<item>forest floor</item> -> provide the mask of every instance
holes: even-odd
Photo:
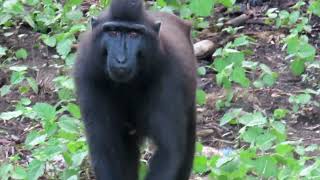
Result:
[[[292,109],[292,105],[288,101],[289,96],[309,88],[314,89],[320,85],[320,72],[319,68],[311,69],[307,69],[307,78],[293,76],[290,72],[286,55],[282,48],[280,40],[288,34],[287,30],[281,29],[276,29],[269,25],[262,23],[256,23],[265,13],[266,9],[276,6],[266,3],[261,7],[252,7],[239,13],[248,13],[252,14],[250,21],[242,23],[243,28],[234,35],[223,35],[208,29],[202,31],[196,41],[207,39],[213,40],[217,45],[222,38],[228,38],[242,34],[249,35],[255,39],[256,43],[250,46],[254,54],[246,58],[251,61],[263,63],[267,65],[275,72],[279,73],[279,78],[277,82],[273,87],[257,89],[243,89],[239,87],[234,87],[234,95],[231,107],[236,108],[241,108],[246,111],[251,112],[257,110],[271,115],[276,108]],[[20,95],[17,89],[0,99],[0,112],[4,112],[14,110],[14,104],[23,97],[21,96],[30,98],[32,102],[44,101],[50,103],[54,103],[58,100],[52,84],[52,79],[61,74],[70,73],[62,71],[58,62],[53,57],[56,51],[39,42],[39,33],[34,32],[28,27],[21,25],[14,29],[6,30],[0,29],[0,44],[13,49],[25,48],[30,54],[26,60],[16,62],[15,60],[13,65],[20,64],[28,65],[30,67],[28,74],[32,75],[37,81],[40,90],[38,94],[31,93]],[[207,100],[206,105],[197,108],[197,130],[198,138],[206,145],[218,150],[225,148],[238,148],[242,146],[237,140],[237,133],[241,127],[237,126],[227,125],[221,127],[218,120],[226,113],[227,109],[216,110],[215,106],[215,102],[225,96],[225,91],[215,83],[215,73],[210,71],[203,77],[199,77],[199,86],[207,92]],[[300,140],[304,145],[316,144],[320,145],[320,107],[313,105],[309,105],[299,109],[299,113],[291,116],[287,116],[285,120],[287,124],[289,140]],[[40,128],[38,123],[27,119],[23,119],[19,121],[0,121],[0,160],[18,152],[22,157],[30,153],[19,148],[24,141],[27,133],[33,129]],[[312,21],[313,30],[308,36],[311,40],[312,44],[317,48],[318,54],[320,54],[320,19],[315,17]],[[10,70],[5,68],[0,70],[0,88],[5,85],[10,83]],[[206,59],[204,60],[199,60],[199,65],[210,64],[210,60]],[[8,37],[4,36],[5,32],[13,33]],[[282,4],[279,8],[289,8]],[[320,102],[320,97],[315,97],[316,101]],[[320,55],[315,58],[320,62]],[[219,15],[211,20],[216,21]],[[229,17],[237,16],[237,14],[233,14]]]

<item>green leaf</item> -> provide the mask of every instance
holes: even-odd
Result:
[[[235,67],[232,73],[231,78],[233,81],[238,83],[243,87],[249,87],[250,83],[250,81],[246,76],[246,74],[244,68],[240,67]]]
[[[250,126],[256,126],[263,125],[267,123],[267,118],[263,116],[261,112],[256,112],[254,113],[249,113],[239,118],[239,122],[243,124],[243,125]]]
[[[290,24],[295,24],[298,20],[300,16],[300,12],[299,11],[296,11],[292,12],[289,16],[289,20]]]
[[[35,147],[34,146],[44,142],[46,140],[47,136],[46,134],[41,135],[39,132],[35,131],[31,131],[27,136],[25,142],[26,145],[31,147]]]
[[[290,68],[293,74],[297,76],[302,74],[305,70],[305,61],[300,59],[298,59],[294,60],[290,65]]]
[[[65,115],[63,115],[60,119],[58,123],[59,127],[63,130],[69,133],[73,133],[75,134],[79,133],[79,126],[77,122],[77,119],[72,118]]]
[[[74,65],[76,58],[76,54],[75,53],[72,53],[68,54],[68,55],[65,60],[66,66],[72,67]]]
[[[263,82],[266,86],[271,87],[276,82],[276,78],[271,74],[272,75],[268,74],[265,74],[262,79]]]
[[[72,155],[72,167],[76,168],[80,166],[82,163],[85,157],[87,157],[88,153],[86,150],[85,152],[83,152],[77,153]]]
[[[0,57],[4,56],[5,55],[6,55],[7,48],[0,45]],[[0,17],[1,19],[1,15]]]
[[[196,173],[203,173],[207,171],[208,169],[207,165],[207,161],[206,157],[202,156],[196,156],[193,163],[193,171]]]
[[[38,85],[35,79],[30,77],[27,78],[28,83],[32,89],[37,95],[38,93],[38,89],[39,91],[38,86]]]
[[[237,38],[236,38],[233,43],[233,46],[236,47],[248,45],[249,43],[247,36],[241,36]]]
[[[10,77],[10,82],[13,84],[18,84],[20,83],[24,80],[25,76],[24,78],[24,73],[20,72],[13,72]]]
[[[302,43],[300,47],[298,53],[297,51],[297,56],[302,59],[309,61],[314,60],[316,54],[316,50],[313,46],[308,43]]]
[[[256,144],[260,149],[264,151],[268,150],[272,147],[273,143],[273,141],[277,138],[274,135],[268,132],[264,132],[266,133],[259,135],[256,139]]]
[[[9,179],[9,173],[13,170],[13,166],[10,164],[3,163],[5,164],[1,164],[0,169],[0,175],[2,179],[0,180],[5,180]]]
[[[197,104],[202,105],[204,105],[206,102],[206,94],[203,90],[199,89],[197,89],[196,94],[196,100]]]
[[[229,8],[233,6],[236,1],[237,0],[217,0],[218,3],[220,3]]]
[[[36,25],[32,18],[30,14],[29,14],[25,16],[23,16],[24,21],[25,21],[33,28],[37,27],[36,26]]]
[[[27,173],[25,169],[21,167],[17,166],[19,167],[16,167],[12,173],[12,178],[15,179],[26,179],[27,175]]]
[[[270,177],[276,177],[278,172],[277,163],[276,159],[270,156],[261,156],[263,157],[258,157],[256,161],[254,163],[254,167],[259,175],[263,175],[262,176],[267,178]]]
[[[285,118],[288,112],[288,110],[286,109],[277,109],[273,112],[273,116],[277,119],[281,119]]]
[[[76,10],[69,11],[66,15],[66,17],[70,20],[75,21],[81,19],[83,16],[82,11],[80,9],[76,9]]]
[[[49,36],[45,34],[44,34],[40,36],[42,37],[41,38],[45,44],[51,47],[54,47],[56,44],[56,38],[53,36]]]
[[[310,5],[308,10],[310,11],[314,14],[320,17],[320,1],[318,0],[314,0],[316,1],[312,1]]]
[[[26,59],[28,55],[27,51],[23,48],[19,49],[18,52],[17,50],[15,54],[18,59]]]
[[[56,117],[56,109],[52,106],[50,104],[44,103],[36,103],[33,107],[32,109],[37,113],[37,116],[44,120],[49,121],[51,121],[55,119]]]
[[[41,161],[35,159],[33,160],[32,160],[28,167],[28,180],[36,180],[41,176],[44,174],[45,167],[45,163]]]
[[[256,127],[250,127],[241,135],[244,141],[251,143],[255,143],[256,142],[256,138],[260,135],[262,134],[263,130],[262,128]]]
[[[312,97],[310,94],[298,94],[300,95],[292,96],[289,98],[289,102],[295,104],[307,104],[311,101]]]
[[[15,118],[16,118],[22,115],[23,113],[22,111],[18,110],[19,111],[4,112],[0,113],[0,119],[5,120],[9,120]]]
[[[212,0],[192,0],[190,4],[190,8],[195,15],[198,16],[207,16],[211,15],[213,9],[214,3],[214,1]]]
[[[1,14],[0,17],[0,25],[2,25],[6,23],[10,20],[11,20],[12,16],[9,14]],[[1,54],[0,52],[0,56],[1,58]]]
[[[73,41],[70,39],[63,39],[62,41],[58,42],[56,49],[57,47],[57,53],[58,51],[59,55],[63,56],[67,56],[70,53],[72,44],[73,44]]]
[[[230,122],[235,119],[237,119],[240,115],[242,111],[242,109],[231,109],[230,112],[229,112],[225,114],[224,115],[220,120],[220,126],[222,126]]]
[[[206,70],[205,67],[201,66],[203,67],[200,67],[197,69],[198,75],[203,76],[206,74]]]
[[[12,91],[10,90],[11,86],[9,85],[5,85],[1,87],[0,90],[0,96],[2,97],[10,93]]]
[[[71,6],[75,6],[79,5],[84,1],[82,0],[70,0],[66,2],[66,5]]]
[[[223,69],[230,64],[230,63],[225,60],[226,59],[220,58],[216,58],[214,61],[214,67],[218,72],[222,72]]]
[[[292,145],[288,144],[280,144],[276,145],[276,152],[280,154],[280,155],[287,156],[288,156],[288,154],[293,152],[294,148]]]
[[[81,117],[80,109],[78,105],[71,103],[70,102],[67,106],[68,111],[70,112],[72,116],[78,119],[82,118]]]

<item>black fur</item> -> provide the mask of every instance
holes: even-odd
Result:
[[[92,29],[82,36],[75,66],[75,78],[77,93],[86,130],[93,167],[98,180],[138,180],[139,148],[142,139],[146,137],[150,138],[154,141],[158,148],[151,162],[147,180],[188,180],[190,173],[194,155],[195,133],[195,101],[196,79],[196,60],[194,56],[190,35],[191,26],[173,15],[162,13],[149,12],[144,10],[142,0],[114,0],[110,8],[94,20]]]

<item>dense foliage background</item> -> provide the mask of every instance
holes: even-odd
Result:
[[[195,51],[199,60],[197,100],[198,106],[197,134],[198,138],[197,151],[191,179],[320,179],[320,47],[320,0],[281,0],[265,1],[262,6],[252,7],[242,1],[228,0],[158,0],[146,2],[148,9],[174,13],[185,19],[192,21]],[[94,178],[88,162],[88,148],[86,144],[80,112],[74,96],[74,87],[71,71],[75,56],[79,34],[89,28],[88,17],[95,16],[109,4],[108,0],[97,1],[93,0],[0,0],[0,176],[1,180],[12,179],[66,179],[70,180]],[[140,171],[141,179],[146,172],[148,160],[153,151],[153,147],[147,143],[141,150],[142,155]]]

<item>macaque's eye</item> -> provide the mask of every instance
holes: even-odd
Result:
[[[134,38],[138,37],[139,35],[139,33],[134,31],[129,31],[128,33],[129,37]]]
[[[120,35],[120,33],[121,32],[117,31],[111,30],[113,31],[109,31],[107,32],[109,36],[114,37],[116,37]]]

